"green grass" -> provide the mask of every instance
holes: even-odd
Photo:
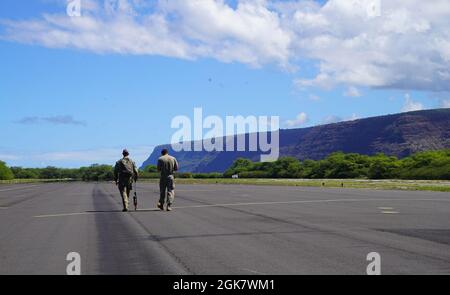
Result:
[[[0,180],[0,185],[9,184],[21,184],[40,183],[47,183],[58,182],[62,182],[73,181],[70,179],[14,179],[12,180]]]
[[[343,180],[335,179],[317,179],[313,180],[307,179],[232,179],[228,178],[212,179],[196,179],[176,178],[176,184],[224,184],[247,185],[263,185],[286,186],[315,187],[322,187],[322,183],[326,187],[338,188],[343,186],[346,188],[375,189],[386,190],[410,190],[431,191],[450,192],[450,181],[411,180],[381,180],[347,179]],[[153,179],[140,180],[142,181],[155,183],[159,180]]]

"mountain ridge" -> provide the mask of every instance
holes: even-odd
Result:
[[[311,127],[290,129],[280,129],[280,157],[291,156],[301,160],[309,159],[319,160],[334,152],[340,151],[348,153],[358,153],[368,155],[382,153],[402,158],[421,151],[450,148],[450,108],[399,113],[315,126]],[[184,151],[178,152],[174,151],[169,144],[156,146],[148,159],[143,163],[142,168],[150,164],[155,165],[162,149],[167,147],[171,154],[177,157],[183,172],[224,172],[233,162],[237,158],[241,157],[250,159],[257,162],[262,152],[205,152]],[[246,137],[248,143],[248,133]]]

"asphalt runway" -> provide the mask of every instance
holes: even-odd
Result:
[[[68,252],[78,252],[81,257],[81,274],[333,274],[366,274],[368,252],[376,252],[381,255],[381,274],[450,274],[450,193],[290,187],[225,185],[177,185],[174,212],[162,212],[155,209],[158,193],[156,184],[140,183],[137,187],[141,210],[122,214],[120,196],[112,183],[49,183],[51,184],[0,185],[0,274],[66,274]]]

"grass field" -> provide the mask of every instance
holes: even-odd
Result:
[[[287,186],[322,187],[329,187],[360,188],[386,190],[416,190],[431,191],[450,192],[450,181],[416,180],[376,180],[354,179],[346,179],[342,180],[338,179],[259,179],[232,179],[228,178],[212,179],[177,178],[175,183],[182,184],[226,184],[249,185],[264,185]],[[1,180],[0,185],[5,184],[43,183],[50,182],[54,182],[71,181],[67,179],[51,180],[27,179],[18,179],[7,181]],[[143,179],[140,181],[157,183],[158,179]]]
[[[347,179],[343,180],[337,179],[283,179],[212,179],[193,179],[179,178],[175,180],[179,184],[228,184],[251,185],[264,185],[287,186],[324,187],[334,187],[355,188],[380,189],[389,190],[422,190],[433,191],[450,192],[450,181],[415,180],[365,180]],[[141,181],[158,182],[155,178]]]
[[[27,179],[15,179],[13,180],[0,180],[0,185],[11,184],[19,184],[38,183],[44,183],[61,182],[74,181],[70,179]]]

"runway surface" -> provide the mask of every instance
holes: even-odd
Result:
[[[66,274],[68,252],[80,253],[82,274],[359,274],[366,274],[368,252],[380,253],[382,274],[450,274],[450,193],[290,187],[223,185],[177,185],[174,212],[162,212],[155,209],[158,193],[156,184],[140,183],[137,188],[141,210],[122,214],[121,201],[116,187],[110,183],[50,183],[52,184],[0,185],[0,274]]]

